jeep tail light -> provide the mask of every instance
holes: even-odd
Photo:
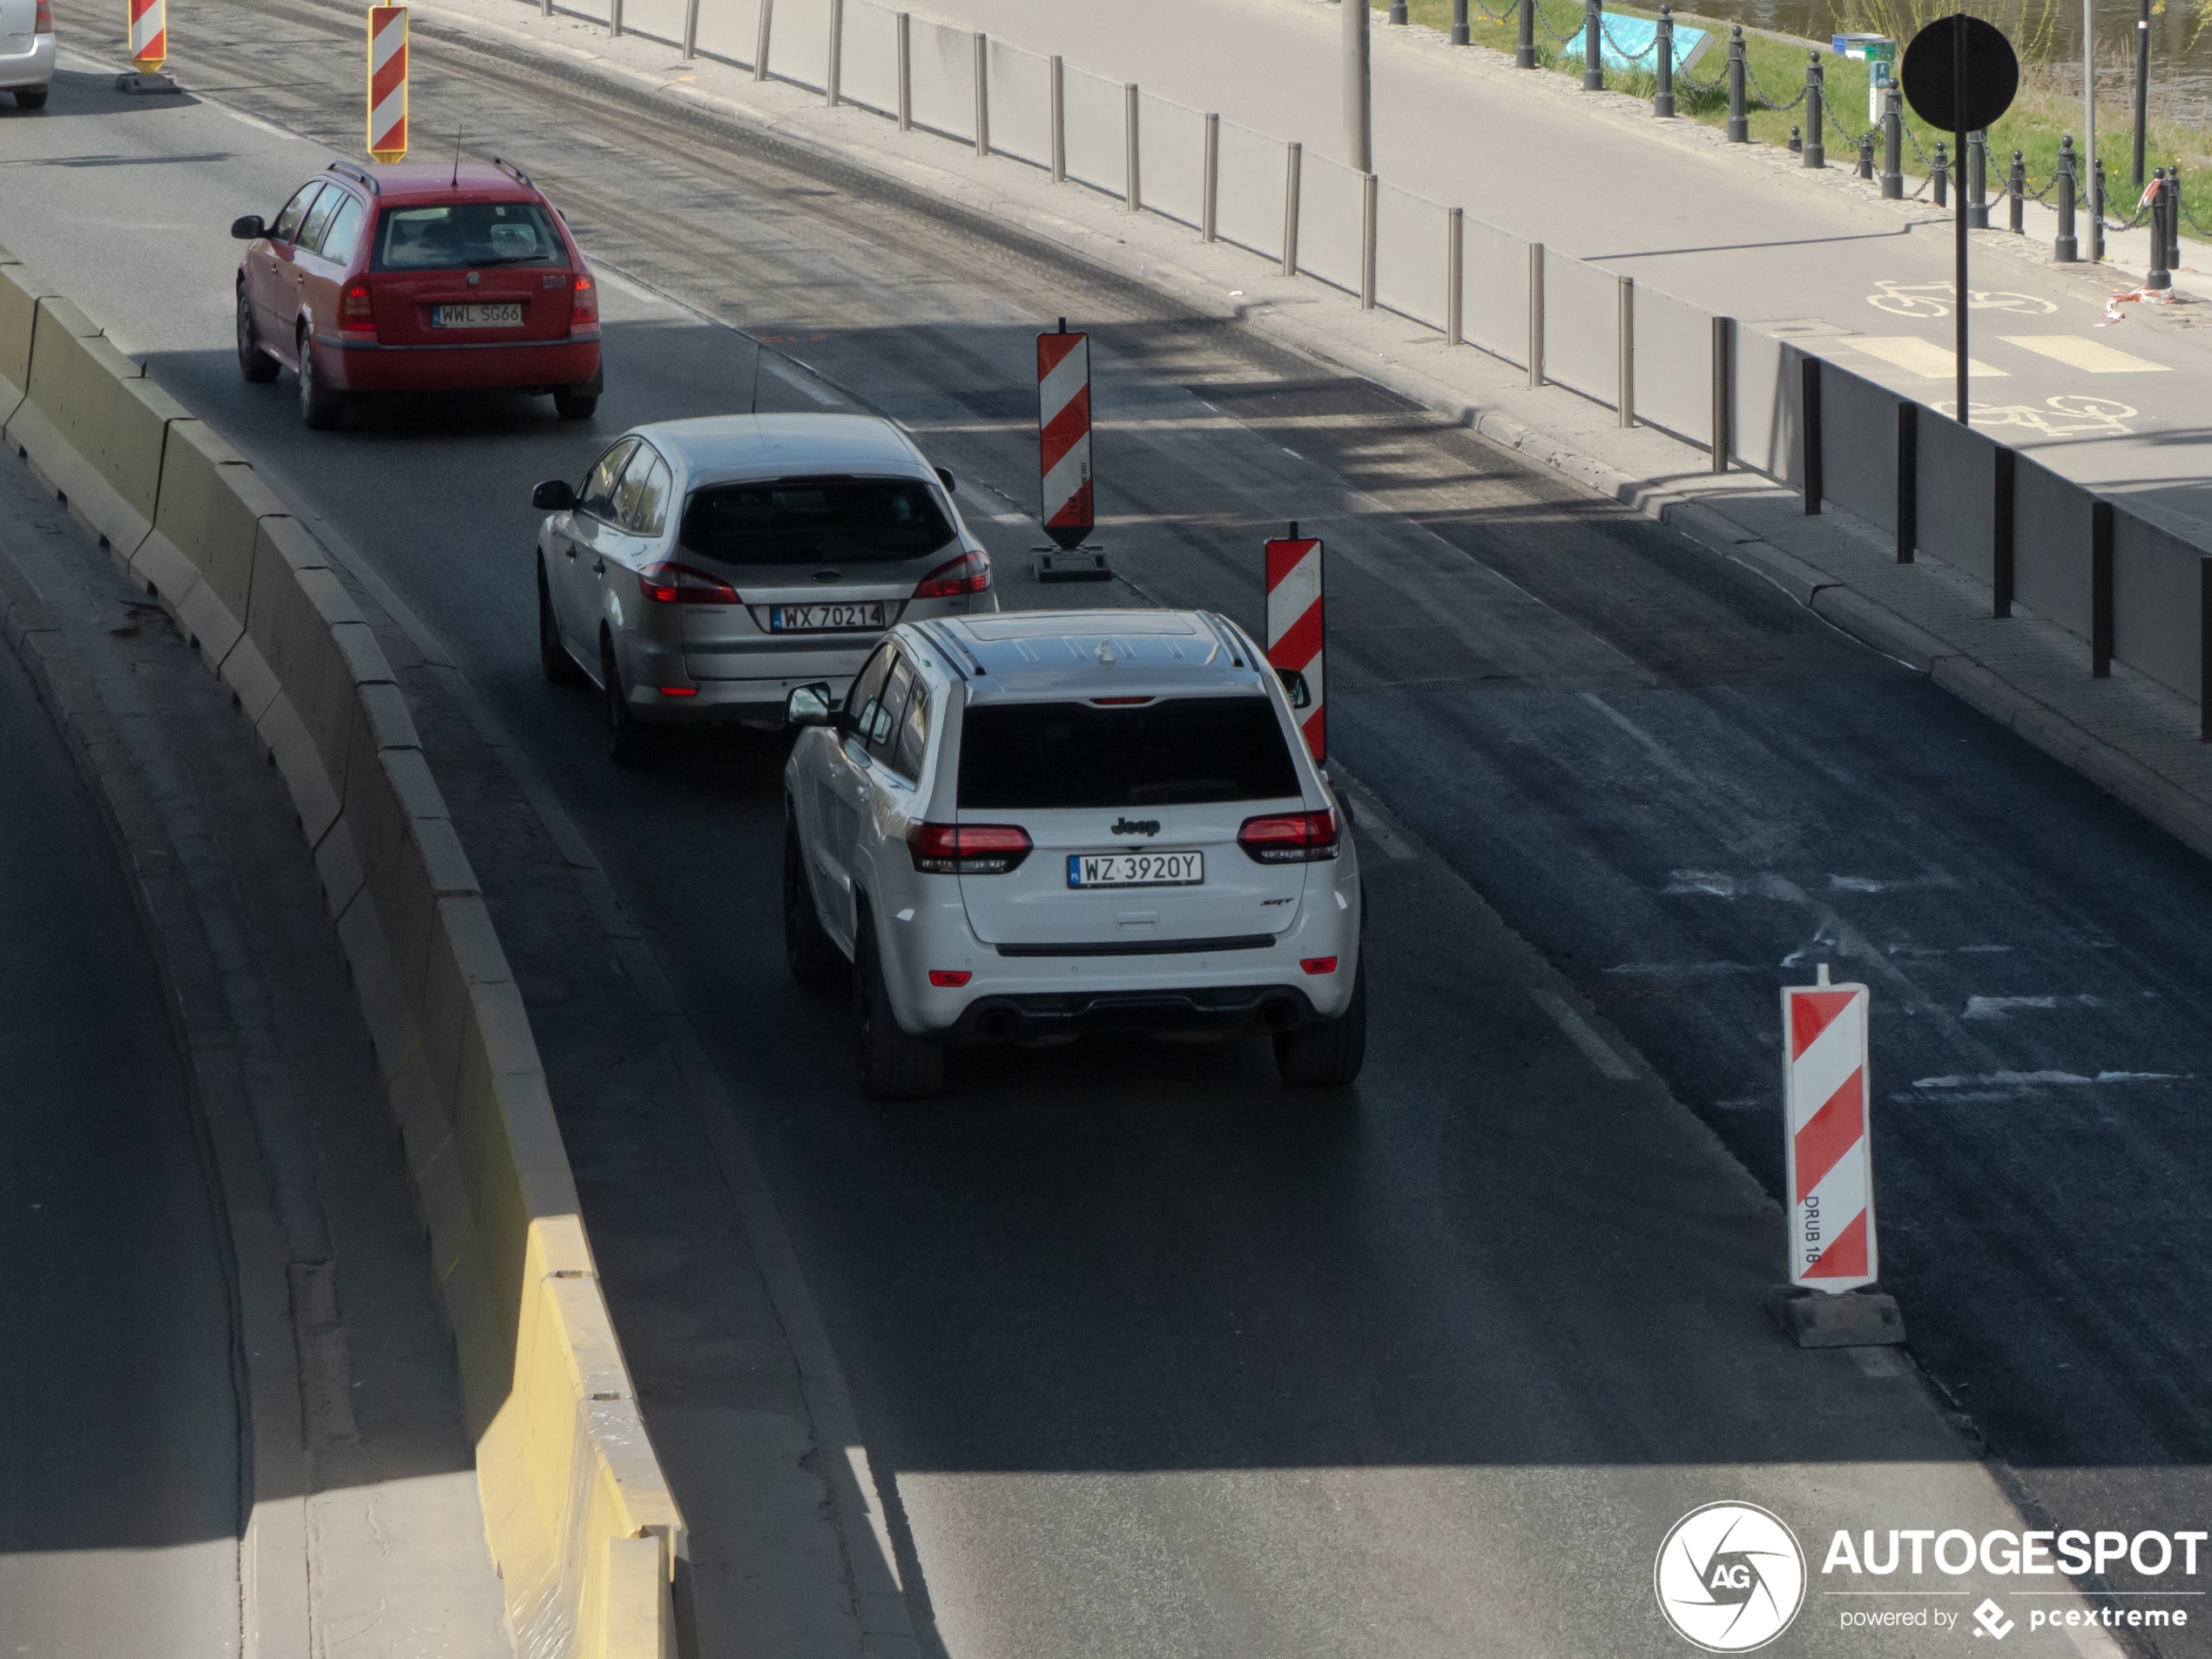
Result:
[[[368,277],[362,276],[355,279],[345,287],[342,297],[341,326],[345,332],[374,334],[376,326],[374,314],[372,288]]]
[[[1251,858],[1259,863],[1286,863],[1335,859],[1339,850],[1339,828],[1333,810],[1256,817],[1244,820],[1238,832],[1238,843]]]
[[[907,838],[914,868],[920,873],[986,875],[1008,873],[1020,866],[1034,846],[1029,835],[1019,826],[917,823],[909,827]]]
[[[647,602],[665,604],[737,604],[742,602],[733,587],[714,577],[680,563],[664,562],[650,565],[639,571],[637,579],[642,596]]]
[[[34,33],[50,35],[56,32],[51,0],[37,0],[35,13]]]
[[[1339,959],[1334,955],[1300,960],[1301,970],[1310,975],[1325,975],[1336,973]]]
[[[588,274],[578,271],[574,277],[570,324],[570,333],[596,331],[600,322],[596,287],[592,280]]]
[[[931,969],[927,972],[931,987],[941,988],[958,988],[967,986],[972,978],[972,970]]]
[[[990,563],[987,554],[979,550],[967,552],[934,569],[919,583],[912,597],[916,599],[950,597],[988,591],[990,586]]]

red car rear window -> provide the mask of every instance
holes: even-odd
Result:
[[[433,270],[567,263],[567,250],[548,210],[536,202],[453,202],[385,207],[378,224],[371,268],[379,271]]]

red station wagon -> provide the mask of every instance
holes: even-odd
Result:
[[[286,367],[297,370],[302,419],[312,428],[333,425],[350,393],[502,388],[550,394],[563,419],[583,421],[593,415],[603,385],[597,293],[585,261],[556,212],[522,171],[502,160],[492,165],[408,164],[363,167],[339,161],[300,188],[271,226],[254,214],[235,220],[232,235],[251,243],[240,264],[235,300],[239,368],[248,381],[270,381]]]

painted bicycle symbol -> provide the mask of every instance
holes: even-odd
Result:
[[[2004,406],[1970,402],[1971,424],[1977,428],[2020,427],[2054,439],[2083,435],[2130,435],[2133,428],[2125,423],[2138,415],[2136,408],[2112,400],[2073,395],[2051,396],[2042,407],[2027,404]],[[1957,407],[1953,400],[1931,404],[1939,414],[1952,415]]]
[[[1870,305],[1895,315],[1928,319],[1950,316],[1955,291],[1952,284],[1942,281],[1910,285],[1878,279],[1878,292],[1866,297]],[[2055,302],[2011,291],[1977,291],[1969,289],[1969,311],[1994,310],[2031,315],[2050,315],[2058,309]]]

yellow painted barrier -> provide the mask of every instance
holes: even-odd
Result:
[[[132,547],[108,529],[119,563],[158,596],[233,691],[281,770],[317,860],[401,1126],[456,1350],[489,1542],[502,1573],[516,1649],[537,1659],[671,1659],[692,1650],[675,1586],[689,1574],[686,1530],[643,1424],[590,1251],[572,1177],[524,1004],[388,662],[326,550],[275,498],[242,455],[158,392],[67,302],[44,293],[20,266],[0,260],[0,378],[18,370],[29,389],[8,425],[34,435],[49,479],[73,478],[118,530],[145,520]]]

